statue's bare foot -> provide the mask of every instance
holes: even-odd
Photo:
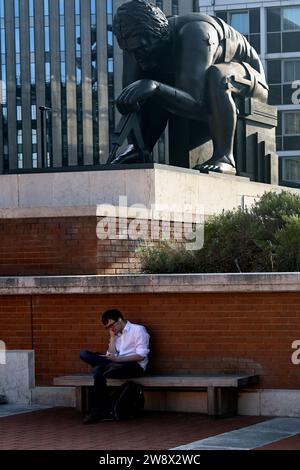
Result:
[[[199,171],[203,173],[216,172],[226,174],[234,175],[236,174],[236,170],[234,161],[233,157],[224,156],[220,158],[218,158],[212,157],[212,158],[203,163],[199,165],[196,165],[193,169],[199,170]]]

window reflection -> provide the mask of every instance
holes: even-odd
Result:
[[[300,7],[293,7],[291,8],[283,8],[282,23],[283,30],[290,31],[300,30]]]
[[[300,157],[296,157],[290,158],[285,157],[283,160],[282,165],[283,169],[282,174],[282,179],[285,181],[293,183],[300,183]]]
[[[230,25],[242,34],[247,35],[249,34],[249,15],[248,11],[246,12],[232,12],[230,15]]]

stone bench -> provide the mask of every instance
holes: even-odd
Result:
[[[258,383],[259,377],[256,375],[237,375],[239,374],[223,375],[219,374],[217,375],[178,375],[174,376],[160,375],[150,375],[137,378],[127,379],[108,379],[107,384],[111,387],[118,387],[128,380],[130,380],[142,386],[144,390],[162,391],[167,390],[194,391],[207,390],[207,410],[209,415],[214,417],[231,415],[237,413],[237,408],[238,390],[243,387]],[[76,408],[85,413],[89,408],[89,390],[93,385],[94,381],[92,375],[88,374],[76,374],[56,377],[53,382],[55,386],[71,386],[76,387]]]

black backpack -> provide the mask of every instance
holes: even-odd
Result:
[[[112,418],[117,421],[128,419],[132,419],[138,417],[142,411],[144,407],[144,396],[142,388],[140,385],[130,381],[128,381],[121,386],[114,395],[112,399],[112,405],[111,410],[112,414]]]

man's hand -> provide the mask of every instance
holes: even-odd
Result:
[[[117,362],[118,358],[118,355],[116,354],[112,354],[114,353],[107,352],[106,356],[107,358],[108,359],[114,362]]]
[[[153,80],[147,79],[143,79],[134,82],[125,88],[115,102],[118,109],[121,114],[127,114],[135,112],[139,110],[141,102],[145,101],[149,97],[154,95],[158,89],[159,83]]]
[[[110,338],[111,339],[115,338],[115,336],[116,336],[114,331],[111,327],[109,330]]]

